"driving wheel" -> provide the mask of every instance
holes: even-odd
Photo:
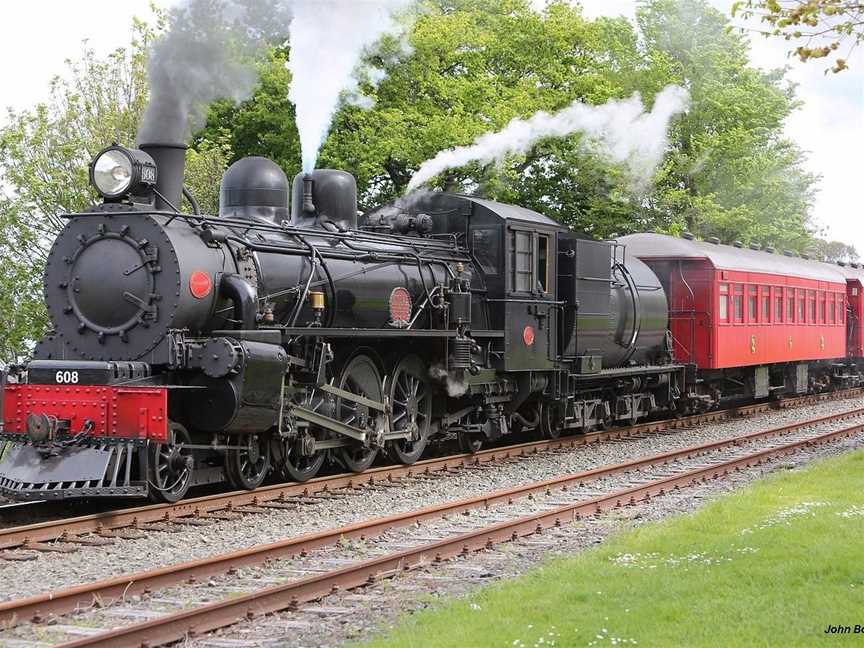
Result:
[[[383,402],[383,391],[381,377],[374,361],[368,355],[358,354],[352,358],[342,371],[337,385],[341,389],[377,402]],[[351,426],[365,430],[372,430],[377,428],[376,418],[383,413],[367,406],[345,398],[336,399],[335,418]],[[378,450],[377,445],[368,445],[352,440],[348,445],[336,449],[336,455],[343,463],[347,469],[353,472],[362,472],[369,468],[377,456]]]
[[[412,464],[418,460],[427,446],[430,427],[432,403],[431,396],[431,387],[423,362],[416,356],[410,355],[403,358],[396,366],[391,377],[389,393],[392,410],[391,432],[407,432],[409,437],[392,441],[390,447],[399,461],[405,464]]]

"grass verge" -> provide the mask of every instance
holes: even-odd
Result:
[[[575,646],[793,646],[864,644],[864,450],[817,463],[803,471],[776,473],[743,490],[723,497],[696,513],[630,530],[574,558],[554,560],[523,577],[484,588],[475,594],[408,617],[389,634],[363,645],[371,648],[422,647],[515,646],[521,648]],[[825,634],[828,625],[851,628],[847,634]]]

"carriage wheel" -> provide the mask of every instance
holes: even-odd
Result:
[[[383,402],[383,390],[380,374],[374,361],[368,355],[358,354],[343,368],[338,384],[339,388],[378,402]],[[336,453],[349,471],[362,472],[369,468],[377,456],[378,447],[369,447],[353,440],[349,445],[337,448]],[[378,415],[377,411],[349,400],[339,398],[336,402],[335,418],[347,424],[364,429],[372,427],[370,419]]]
[[[231,486],[237,489],[253,490],[259,487],[266,477],[270,469],[270,450],[269,439],[264,434],[249,434],[247,435],[233,435],[229,440],[229,445],[240,446],[240,449],[227,450],[225,457],[225,470],[226,476]]]
[[[149,450],[148,474],[149,489],[149,496],[152,501],[164,503],[175,503],[185,496],[191,484],[194,464],[191,450],[183,448],[191,442],[191,438],[187,430],[180,423],[169,422],[168,438],[166,444],[151,444]]]
[[[390,447],[400,462],[411,465],[418,460],[427,446],[431,420],[431,388],[423,363],[417,356],[410,355],[403,358],[394,369],[390,382],[389,394],[392,408],[391,431],[408,431],[412,434],[409,438],[393,440]]]

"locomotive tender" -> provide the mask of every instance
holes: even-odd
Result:
[[[143,143],[138,149],[107,147],[91,163],[91,182],[105,200],[82,213],[70,214],[47,259],[44,288],[53,330],[40,341],[30,361],[0,374],[0,440],[7,443],[0,465],[0,494],[18,500],[105,496],[177,501],[194,485],[226,480],[235,488],[255,489],[271,471],[301,482],[314,476],[328,460],[360,473],[381,454],[407,464],[417,460],[431,441],[455,434],[467,452],[516,431],[532,431],[550,437],[636,420],[654,414],[711,408],[727,397],[780,395],[861,382],[852,342],[859,335],[861,271],[811,262],[791,280],[793,260],[758,276],[776,255],[753,251],[762,261],[743,278],[696,247],[710,245],[647,234],[610,241],[589,241],[534,211],[468,196],[429,191],[358,217],[354,178],[341,170],[320,170],[288,180],[277,164],[259,157],[241,159],[221,179],[219,216],[203,216],[182,184],[185,146]],[[743,317],[746,281],[756,286],[756,298],[774,299],[774,286],[817,293],[823,320],[806,310],[785,353],[765,352],[771,319]],[[726,345],[758,348],[742,362]],[[183,194],[194,208],[191,215],[177,210]],[[717,324],[731,329],[722,341]],[[817,265],[819,277],[805,277]]]

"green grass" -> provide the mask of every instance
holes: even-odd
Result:
[[[806,470],[775,474],[742,491],[722,498],[694,514],[623,532],[597,548],[572,558],[554,560],[522,578],[486,587],[470,597],[451,601],[407,618],[389,634],[364,645],[377,648],[389,647],[554,646],[765,646],[862,645],[864,634],[825,635],[826,625],[864,625],[864,452],[858,452],[821,462]]]

